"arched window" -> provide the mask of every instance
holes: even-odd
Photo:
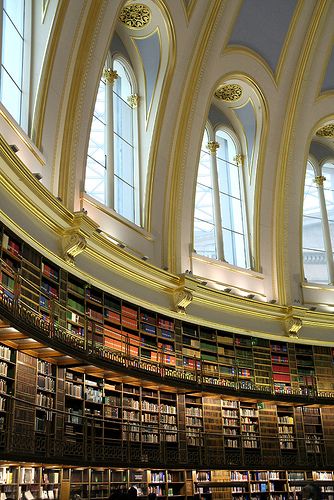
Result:
[[[306,171],[304,194],[303,215],[303,250],[304,272],[305,278],[309,281],[320,283],[334,283],[334,268],[333,257],[334,235],[334,164],[328,161],[322,165],[314,165],[308,160]]]
[[[212,141],[208,140],[208,135],[206,131],[203,140],[197,182],[194,221],[194,246],[197,253],[208,257],[226,261],[233,265],[245,268],[250,265],[246,224],[241,162],[237,160],[238,156],[236,146],[228,132],[218,129]]]
[[[25,70],[25,64],[27,61],[28,55],[25,50],[27,46],[25,43],[26,32],[25,25],[27,23],[26,16],[26,4],[25,0],[3,0],[2,5],[2,27],[1,46],[0,99],[2,103],[13,117],[23,128],[27,129],[27,112],[25,112],[27,105],[23,98],[28,96],[27,84],[28,80]]]
[[[194,247],[197,253],[212,258],[217,258],[216,240],[216,236],[214,215],[213,192],[211,157],[207,147],[209,141],[207,131],[205,131],[202,143],[197,179],[194,218]]]
[[[136,152],[136,97],[134,90],[134,80],[129,68],[121,59],[114,59],[112,69],[106,69],[100,82],[93,117],[89,143],[86,169],[85,190],[88,194],[109,207],[114,209],[117,213],[136,224],[140,224],[139,205],[139,193],[138,164]]]

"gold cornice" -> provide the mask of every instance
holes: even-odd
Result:
[[[46,105],[51,82],[52,72],[54,62],[60,39],[65,17],[69,4],[69,0],[61,0],[58,4],[52,30],[50,35],[46,53],[44,57],[39,87],[36,98],[36,103],[33,116],[32,124],[32,137],[36,145],[39,150],[41,147],[43,130],[44,126]]]
[[[34,156],[40,164],[40,165],[44,167],[45,165],[45,160],[41,157],[39,153],[32,145],[29,141],[22,133],[22,131],[20,127],[14,124],[13,120],[9,118],[5,112],[0,108],[0,113],[1,119],[3,119],[12,129],[15,133],[25,145],[27,148]],[[0,135],[1,140],[2,139],[2,135]]]
[[[314,10],[314,14],[299,61],[296,67],[295,77],[290,89],[285,121],[283,125],[283,130],[278,163],[280,167],[276,184],[276,190],[274,198],[276,202],[276,222],[274,226],[275,230],[275,247],[276,262],[273,262],[273,269],[277,270],[276,274],[278,290],[279,303],[286,304],[288,300],[288,292],[286,288],[286,259],[285,252],[286,246],[285,231],[286,219],[285,215],[286,203],[285,204],[286,196],[287,167],[289,160],[289,156],[295,121],[295,114],[306,68],[311,50],[314,46],[314,40],[317,33],[321,17],[328,3],[324,0],[319,0]]]
[[[174,25],[169,11],[166,6],[161,0],[157,0],[160,8],[164,13],[167,20],[166,24],[169,38],[169,52],[166,72],[162,86],[162,88],[154,130],[152,137],[150,156],[148,164],[147,187],[146,192],[144,226],[147,231],[151,233],[152,215],[153,187],[155,174],[156,162],[160,140],[163,121],[169,95],[169,91],[172,81],[176,59],[176,35]]]
[[[175,165],[171,182],[169,210],[163,225],[167,225],[168,233],[167,237],[168,245],[167,254],[168,266],[174,273],[176,269],[176,257],[178,253],[176,246],[177,241],[176,230],[178,226],[176,218],[178,205],[178,200],[180,189],[181,166],[183,163],[183,156],[185,153],[186,135],[184,132],[190,124],[190,116],[193,104],[192,99],[189,99],[189,95],[194,95],[194,90],[198,83],[207,47],[212,34],[212,30],[219,11],[222,7],[222,0],[216,0],[210,2],[211,10],[209,15],[203,32],[198,42],[195,63],[189,73],[189,77],[183,93],[183,100],[181,107],[180,119],[177,130],[177,138],[175,146],[175,155],[173,159],[173,165]]]
[[[58,226],[55,222],[54,215],[60,217],[65,223],[69,223],[72,219],[72,215],[50,192],[43,184],[35,178],[19,158],[11,149],[5,141],[0,135],[0,155],[8,166],[21,180],[23,184],[21,188],[10,175],[1,170],[0,173],[1,179],[1,183],[7,190],[25,209],[42,221],[49,227],[58,232]],[[29,195],[35,196],[50,209],[51,214],[47,215],[37,206],[35,201]]]
[[[59,195],[66,206],[70,206],[73,194],[72,178],[73,174],[73,160],[76,154],[74,140],[75,137],[78,132],[77,127],[81,108],[80,97],[87,74],[88,65],[86,61],[91,56],[92,42],[96,34],[98,28],[98,24],[97,20],[101,17],[103,9],[106,4],[106,0],[94,0],[90,5],[87,14],[78,50],[70,89],[66,115],[64,122],[65,126],[59,163],[60,167],[59,178]]]

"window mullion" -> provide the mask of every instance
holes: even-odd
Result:
[[[220,205],[219,188],[219,183],[217,165],[217,157],[216,152],[219,147],[219,143],[215,141],[210,141],[207,146],[211,154],[211,167],[212,175],[213,197],[214,216],[215,224],[216,236],[217,256],[218,260],[224,260],[224,249],[223,242],[222,225]]]
[[[113,93],[113,85],[117,76],[117,74],[111,70],[105,70],[104,74],[106,83],[106,125],[105,129],[106,173],[106,206],[114,208],[114,126]]]

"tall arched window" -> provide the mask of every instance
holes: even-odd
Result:
[[[194,246],[197,253],[208,257],[226,261],[230,264],[245,268],[250,265],[246,224],[242,177],[242,166],[238,158],[236,146],[230,135],[225,131],[218,129],[215,134],[213,140],[208,140],[208,135],[206,131],[203,140],[197,181],[194,220]]]
[[[196,192],[194,218],[194,247],[197,253],[212,258],[217,258],[216,240],[216,236],[214,215],[213,192],[212,171],[210,154],[207,148],[208,142],[208,135],[206,130],[203,139],[198,170]]]
[[[24,101],[24,95],[27,99],[28,94],[27,83],[29,79],[25,73],[25,61],[27,61],[26,45],[25,43],[26,31],[25,26],[27,22],[26,17],[26,4],[25,0],[2,0],[2,16],[1,57],[0,86],[0,100],[17,122],[26,129],[27,127],[27,112],[25,112],[27,105]]]
[[[327,162],[322,165],[314,165],[309,161],[307,164],[305,182],[303,212],[303,250],[304,272],[305,278],[309,281],[320,283],[334,283],[334,268],[333,257],[334,235],[334,163]]]
[[[139,193],[138,164],[136,152],[136,101],[137,95],[134,90],[134,80],[129,68],[121,59],[115,59],[112,67],[105,70],[99,86],[92,124],[88,152],[86,169],[85,190],[88,194],[109,207],[114,209],[117,213],[136,224],[140,224],[139,205]]]

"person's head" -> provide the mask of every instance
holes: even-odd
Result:
[[[149,500],[156,500],[157,495],[156,494],[155,492],[151,492],[150,494],[149,492],[148,499]]]
[[[128,491],[128,497],[129,499],[133,499],[137,497],[137,489],[133,486],[131,486]]]
[[[320,498],[320,491],[318,486],[316,485],[310,484],[306,484],[302,490],[302,500],[308,500],[306,499],[313,500],[319,500]]]

